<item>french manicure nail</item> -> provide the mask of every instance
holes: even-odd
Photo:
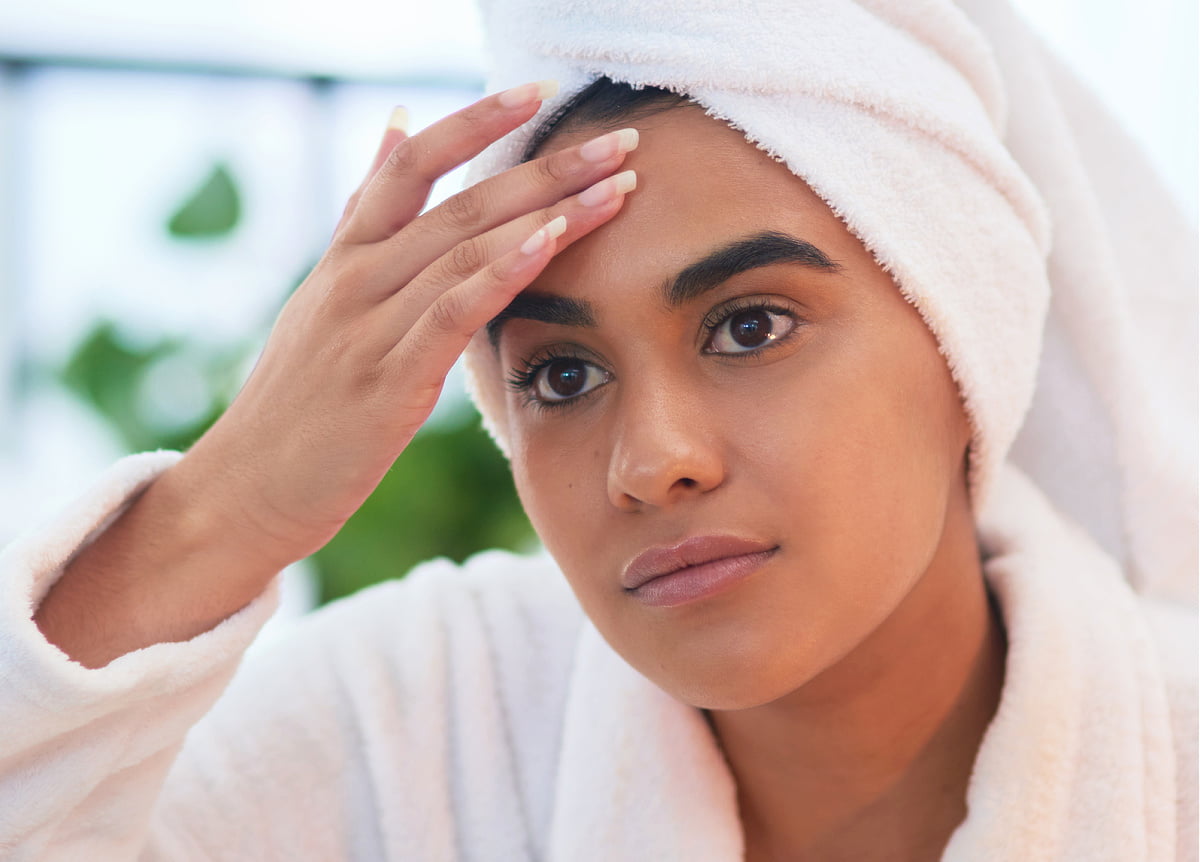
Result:
[[[614,157],[619,154],[628,152],[636,148],[639,142],[639,134],[637,130],[632,128],[626,128],[597,137],[586,143],[580,148],[580,155],[582,159],[589,162],[598,163]]]
[[[409,116],[408,110],[402,106],[397,106],[392,111],[387,124],[388,130],[398,130],[406,134],[408,130]]]
[[[565,233],[567,226],[567,220],[565,216],[560,215],[547,224],[544,229],[547,231],[549,238],[556,238]]]
[[[535,101],[542,101],[551,97],[557,93],[559,88],[558,82],[552,78],[515,87],[501,93],[498,98],[500,105],[505,108],[513,109],[525,106]]]
[[[579,202],[584,206],[590,207],[599,206],[611,201],[620,195],[626,194],[634,190],[637,184],[637,179],[635,171],[629,170],[604,179],[590,187],[579,195]]]
[[[520,248],[521,253],[530,256],[535,255],[544,248],[549,241],[560,236],[565,232],[567,224],[565,216],[560,215],[538,230],[525,241]]]

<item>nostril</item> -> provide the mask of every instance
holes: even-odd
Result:
[[[674,423],[637,423],[636,427],[623,429],[609,457],[607,487],[610,500],[619,508],[625,509],[635,500],[638,507],[644,505],[658,507],[674,505],[702,495],[722,484],[726,472],[719,448],[705,440],[698,433],[680,430]]]

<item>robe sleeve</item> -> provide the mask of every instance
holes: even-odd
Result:
[[[275,605],[275,587],[211,630],[183,643],[161,643],[128,654],[97,670],[84,669],[47,642],[31,620],[32,610],[76,547],[112,519],[126,501],[178,456],[155,454],[125,459],[61,521],[5,550],[0,569],[0,858],[27,860],[249,860],[538,858],[552,808],[557,746],[581,612],[555,565],[545,556],[525,558],[498,551],[484,552],[461,565],[437,559],[288,623],[278,637],[240,659]]]
[[[131,456],[116,463],[88,492],[53,521],[8,545],[0,555],[0,857],[25,860],[133,859],[145,845],[155,798],[188,730],[208,711],[232,678],[243,653],[278,603],[275,581],[257,599],[210,630],[186,642],[157,644],[122,655],[99,670],[84,668],[46,640],[33,620],[34,611],[72,556],[112,522],[138,493],[180,457],[176,452],[157,452]]]

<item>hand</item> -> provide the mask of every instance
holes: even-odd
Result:
[[[263,563],[278,567],[321,548],[361,505],[433,410],[448,372],[475,332],[499,312],[540,273],[557,251],[612,218],[621,208],[630,177],[612,177],[637,141],[634,132],[612,133],[514,168],[466,190],[419,217],[434,181],[528,120],[539,109],[539,85],[533,84],[481,100],[408,139],[400,130],[388,130],[370,175],[351,199],[327,252],[282,310],[254,371],[228,411],[171,472],[184,475],[228,525],[230,538]]]

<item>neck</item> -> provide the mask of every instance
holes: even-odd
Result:
[[[1006,646],[1001,620],[987,597],[968,509],[964,529],[946,531],[965,538],[943,544],[931,566],[893,614],[848,656],[784,698],[753,709],[711,712],[711,721],[736,781],[749,859],[935,860],[966,811],[966,790],[977,749],[998,705],[1003,680]]]

